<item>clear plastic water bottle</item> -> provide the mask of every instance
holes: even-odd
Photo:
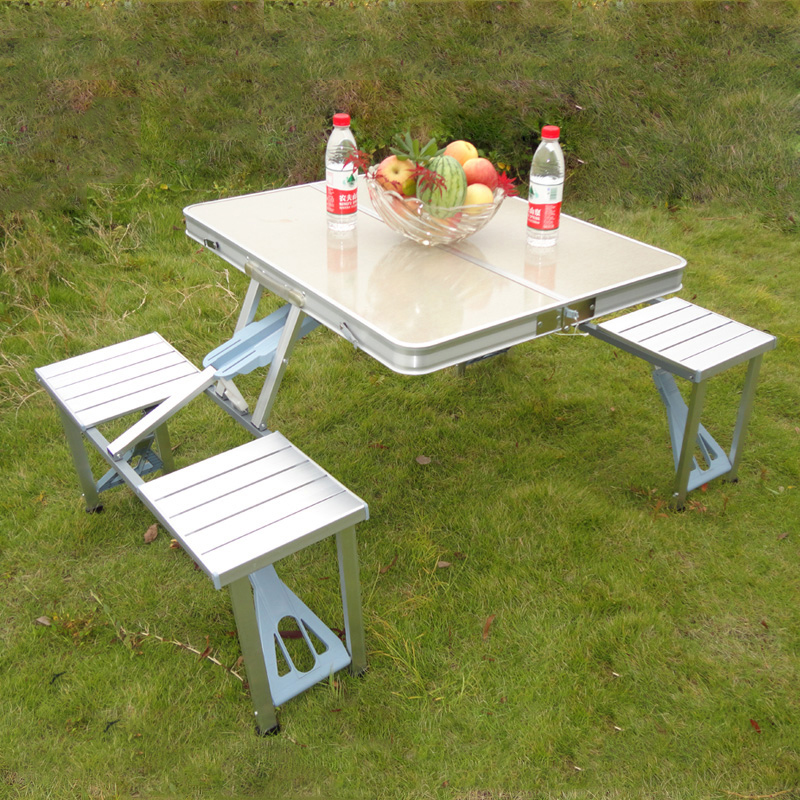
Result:
[[[348,230],[355,227],[357,215],[357,171],[354,165],[345,163],[348,158],[356,149],[355,139],[350,129],[350,115],[345,113],[338,113],[333,116],[334,128],[327,145],[325,158],[326,168],[326,189],[328,225],[333,230]]]
[[[560,128],[552,125],[542,127],[542,140],[534,154],[531,167],[529,186],[529,202],[527,224],[527,233],[528,243],[533,246],[546,247],[555,245],[558,237],[560,216],[565,175],[565,161],[559,142]]]

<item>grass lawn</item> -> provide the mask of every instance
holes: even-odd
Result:
[[[0,798],[294,797],[473,800],[553,798],[800,798],[800,308],[800,127],[800,4],[793,2],[502,2],[157,2],[4,2],[0,12]],[[154,519],[126,488],[107,492],[103,514],[85,514],[58,415],[32,372],[40,365],[156,330],[196,363],[232,330],[247,278],[185,237],[182,208],[191,203],[320,178],[332,111],[350,110],[359,145],[381,158],[395,132],[470,140],[524,183],[541,123],[561,124],[568,166],[565,211],[686,257],[682,297],[775,334],[779,346],[765,358],[738,484],[715,483],[693,493],[684,514],[667,508],[673,473],[665,415],[645,365],[588,337],[552,335],[466,369],[410,378],[394,374],[329,331],[317,329],[295,350],[271,423],[368,502],[371,519],[357,529],[370,670],[360,679],[342,673],[283,706],[280,736],[256,738],[230,603],[162,533],[149,545],[143,538]],[[200,399],[175,418],[170,430],[179,467],[245,441],[247,436],[212,404]],[[335,548],[328,541],[285,561],[282,575],[338,628]],[[731,370],[709,389],[707,427],[726,444],[743,372]],[[246,394],[261,376],[240,382]]]

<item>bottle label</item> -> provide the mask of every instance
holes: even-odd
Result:
[[[345,215],[357,212],[357,173],[349,166],[342,170],[326,169],[326,197],[328,213]]]
[[[551,183],[540,183],[533,180],[530,183],[528,216],[527,223],[528,227],[537,230],[554,230],[559,227],[560,213],[563,195],[563,182],[555,184]]]

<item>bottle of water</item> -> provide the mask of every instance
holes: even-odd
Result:
[[[556,126],[544,126],[541,133],[542,140],[534,154],[531,167],[529,186],[529,201],[527,225],[527,238],[530,245],[541,247],[553,246],[557,241],[565,175],[565,161],[559,142],[560,129]]]
[[[325,158],[326,168],[326,189],[328,226],[333,230],[348,230],[355,227],[357,215],[357,170],[355,165],[344,163],[356,150],[356,143],[350,128],[350,116],[345,113],[338,113],[333,116],[334,128],[327,145]]]

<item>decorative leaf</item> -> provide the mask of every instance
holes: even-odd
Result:
[[[156,539],[158,535],[158,527],[157,523],[153,523],[147,530],[144,535],[144,541],[147,545],[151,543]]]
[[[519,190],[516,184],[516,179],[509,177],[505,171],[502,174],[498,176],[498,185],[506,195],[510,197],[519,195]]]
[[[372,157],[368,152],[359,149],[355,149],[351,153],[345,160],[345,165],[353,165],[354,171],[359,170],[366,172],[371,165]]]
[[[414,170],[413,175],[417,183],[418,188],[432,193],[436,190],[441,194],[447,189],[446,179],[439,173],[431,170],[424,166],[418,164]]]

